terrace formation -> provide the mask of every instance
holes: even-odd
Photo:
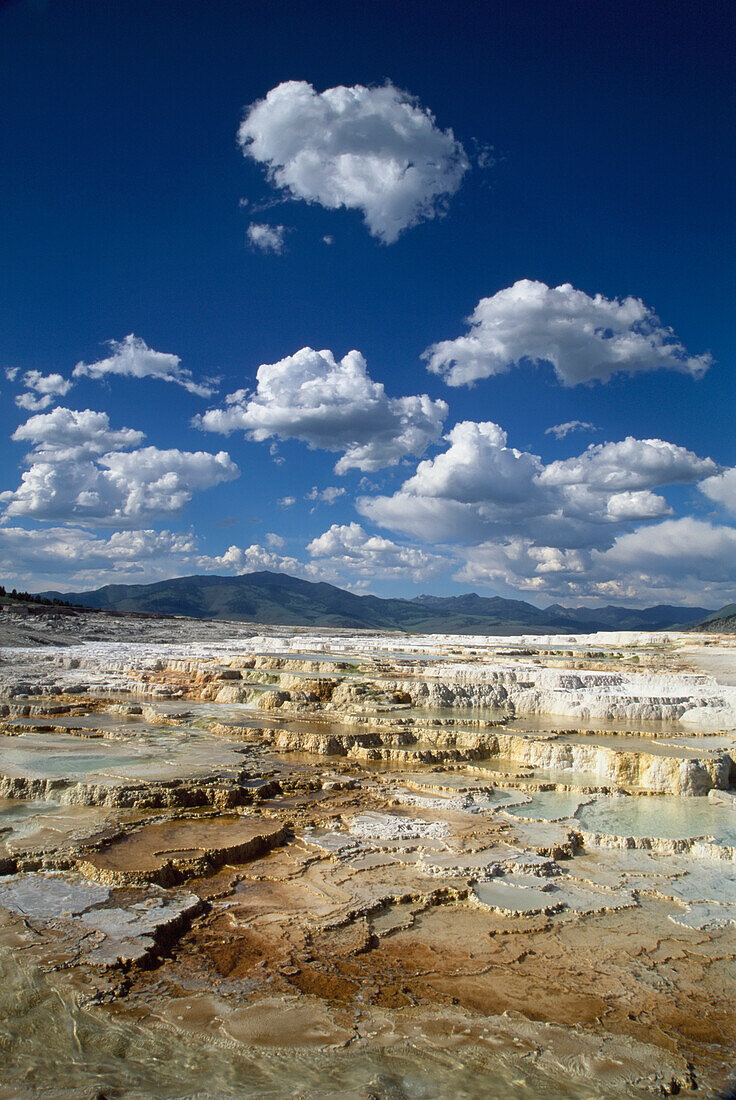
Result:
[[[0,659],[0,972],[1,1098],[47,1096],[50,1059],[59,1066],[54,1096],[197,1096],[486,1097],[492,1088],[503,1097],[719,1096],[729,1083],[736,1033],[736,649],[733,637],[685,634],[497,638],[428,636],[150,619],[135,621],[79,615],[74,639],[61,620],[55,645],[5,647]],[[54,636],[51,622],[34,624],[35,642]]]

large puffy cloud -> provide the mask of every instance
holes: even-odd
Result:
[[[300,439],[311,447],[344,453],[334,469],[341,474],[352,468],[373,471],[395,464],[406,455],[421,455],[429,444],[439,438],[448,409],[444,400],[433,401],[426,394],[389,399],[382,383],[375,382],[369,377],[365,360],[358,351],[350,351],[341,361],[336,361],[331,351],[306,348],[278,362],[259,366],[255,393],[240,390],[228,395],[225,406],[196,417],[194,423],[203,429],[224,433],[240,429],[252,440],[262,441],[272,437]]]
[[[81,362],[76,365],[73,372],[74,378],[87,377],[98,380],[114,375],[138,378],[153,378],[180,385],[189,392],[201,397],[211,397],[216,391],[210,383],[198,383],[194,381],[191,371],[182,367],[180,357],[174,354],[158,352],[148,347],[144,340],[130,333],[121,341],[112,340],[108,342],[111,349],[111,356],[91,364]]]
[[[267,168],[269,180],[292,198],[317,203],[329,209],[360,209],[370,233],[386,243],[393,243],[402,231],[443,211],[449,196],[457,190],[469,165],[466,153],[451,131],[438,128],[432,115],[415,98],[389,84],[372,88],[360,85],[335,87],[319,93],[306,81],[288,81],[277,86],[248,109],[237,134],[244,154]]]
[[[457,540],[479,541],[492,530],[506,530],[555,512],[559,494],[542,486],[539,479],[545,467],[537,456],[508,447],[506,433],[495,423],[465,421],[456,425],[445,438],[449,445],[444,452],[419,464],[416,471],[393,496],[362,497],[357,500],[358,511],[379,525],[434,542]]]
[[[177,449],[161,450],[153,446],[131,452],[114,452],[100,457],[99,464],[107,468],[102,475],[113,490],[114,513],[106,509],[106,523],[112,515],[140,522],[144,516],[153,517],[179,513],[190,500],[194,492],[208,489],[223,482],[234,480],[239,476],[239,469],[224,450],[214,454],[202,451],[188,452]]]
[[[75,453],[101,454],[107,451],[138,446],[144,440],[144,433],[133,429],[125,428],[118,430],[111,429],[108,414],[87,409],[79,411],[63,407],[58,407],[51,412],[32,416],[15,430],[11,438],[15,441],[28,442],[35,446],[37,454],[51,452],[58,458],[63,457],[70,452]]]
[[[651,491],[652,487],[697,480],[717,469],[714,463],[665,441],[629,439],[591,447],[578,457],[544,466],[538,456],[509,447],[505,431],[491,422],[461,422],[445,438],[450,446],[435,458],[422,461],[414,474],[392,496],[360,497],[357,502],[358,511],[381,526],[435,542],[458,540],[480,543],[491,539],[533,536],[534,544],[569,549],[611,546],[617,527],[637,521],[659,519],[671,513],[665,498]]]
[[[732,514],[736,514],[736,467],[725,470],[719,475],[710,477],[703,481],[699,487],[708,498],[724,507]]]
[[[429,370],[442,376],[451,387],[463,385],[506,372],[524,360],[551,363],[560,382],[567,386],[594,381],[605,382],[618,372],[631,374],[667,368],[697,377],[703,374],[713,362],[710,353],[693,356],[640,298],[608,299],[599,293],[592,297],[566,283],[553,289],[544,283],[525,279],[479,302],[469,319],[470,331],[467,335],[433,344],[423,354]]]
[[[591,553],[591,581],[597,591],[616,594],[621,585],[648,601],[679,602],[685,597],[701,605],[717,607],[734,598],[734,575],[733,564],[736,559],[736,528],[717,525],[690,517],[682,517],[620,535],[608,551]]]
[[[379,525],[432,541],[481,539],[490,527],[514,525],[553,511],[554,503],[550,493],[541,486],[539,479],[544,467],[537,456],[508,447],[506,433],[495,423],[465,421],[456,425],[445,437],[449,445],[445,452],[419,463],[416,473],[391,497],[360,497],[357,503],[358,511]]]
[[[623,441],[592,445],[582,454],[569,459],[550,463],[540,474],[539,482],[549,489],[558,488],[564,496],[566,515],[595,515],[603,508],[607,519],[617,522],[663,518],[672,512],[664,498],[650,491],[655,486],[693,483],[712,474],[719,468],[710,458],[701,458],[685,448],[659,439],[642,440],[627,436]]]
[[[439,555],[431,554],[417,548],[401,546],[390,540],[376,535],[368,535],[360,524],[354,522],[347,525],[335,524],[308,544],[307,549],[312,557],[320,560],[323,565],[330,564],[335,572],[350,572],[369,579],[405,578],[418,582],[447,568],[449,560]]]
[[[94,458],[39,458],[24,472],[18,490],[0,493],[0,501],[6,505],[5,517],[24,517],[47,521],[74,521],[106,526],[133,526],[177,514],[185,507],[195,491],[209,488],[238,476],[238,469],[226,453],[187,452],[149,447],[129,453],[114,452]]]
[[[545,485],[584,485],[598,490],[621,491],[647,489],[664,484],[691,483],[714,474],[717,470],[716,464],[709,458],[701,458],[685,448],[659,439],[641,440],[628,436],[624,441],[590,445],[581,455],[566,460],[556,461],[547,466],[540,478]]]
[[[456,425],[444,438],[450,443],[448,450],[432,459],[420,462],[414,475],[404,483],[403,490],[419,496],[453,499],[468,503],[516,504],[521,501],[528,505],[531,496],[538,494],[537,482],[543,468],[540,460],[537,456],[508,447],[506,432],[494,423],[465,421]]]
[[[733,563],[736,559],[736,529],[689,517],[664,521],[660,524],[620,535],[609,551],[592,556],[595,563],[614,566],[617,572],[633,570],[641,574],[667,573],[674,569],[688,576],[700,578],[733,582]]]
[[[35,448],[26,458],[28,465],[16,490],[0,493],[0,503],[6,504],[4,517],[27,517],[47,521],[84,522],[95,525],[116,526],[134,526],[180,512],[194,493],[238,477],[240,472],[227,453],[187,452],[177,449],[139,448],[144,434],[131,429],[111,430],[107,414],[58,408],[52,412],[32,417],[14,433],[13,439],[35,443]]]

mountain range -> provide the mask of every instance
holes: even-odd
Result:
[[[423,595],[410,599],[358,595],[329,584],[311,582],[282,573],[264,571],[235,576],[194,575],[143,585],[107,585],[91,592],[44,592],[43,597],[63,599],[80,606],[118,612],[139,612],[284,625],[403,630],[408,632],[501,634],[510,635],[535,632],[587,632],[601,630],[652,630],[690,627],[718,614],[706,608],[662,605],[641,609],[612,606],[568,608],[556,603],[542,609],[524,601],[467,594],[445,597]]]

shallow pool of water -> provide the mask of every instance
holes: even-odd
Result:
[[[0,799],[0,831],[10,828],[15,832],[22,827],[25,822],[32,821],[38,814],[58,810],[59,803],[46,800],[23,801],[14,799]]]
[[[551,791],[532,794],[529,802],[514,806],[510,812],[515,816],[531,820],[548,821],[557,821],[573,816],[584,801],[592,796]]]
[[[588,787],[599,789],[607,783],[596,773],[572,768],[560,769],[543,768],[532,765],[526,765],[522,762],[499,757],[481,761],[472,761],[472,774],[499,773],[511,776],[520,775],[531,782],[555,784],[562,786]]]
[[[558,732],[584,730],[604,734],[633,733],[655,738],[671,735],[683,734],[684,728],[678,720],[650,720],[583,717],[550,714],[512,715],[506,709],[486,706],[470,707],[412,707],[408,712],[411,716],[423,719],[435,718],[500,723],[505,731],[516,733],[533,734],[541,732]]]
[[[664,839],[683,839],[711,835],[719,845],[736,846],[736,810],[730,807],[711,804],[706,798],[686,798],[651,796],[597,796],[594,801],[581,807],[574,816],[585,831],[632,837],[658,837]]]
[[[75,781],[114,777],[128,779],[154,779],[180,773],[184,775],[207,773],[218,766],[235,765],[239,759],[237,746],[206,734],[170,729],[165,732],[159,730],[149,731],[125,741],[100,739],[90,740],[63,734],[24,734],[13,737],[0,737],[0,772],[10,776],[36,779],[51,778],[68,778]]]
[[[562,734],[558,739],[559,743],[581,745],[593,748],[601,748],[617,752],[646,754],[658,756],[671,756],[686,759],[698,759],[702,757],[705,746],[704,740],[695,748],[682,745],[677,747],[671,740],[649,739],[636,736],[624,736],[613,734],[606,735]]]

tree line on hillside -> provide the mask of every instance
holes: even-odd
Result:
[[[4,586],[0,584],[0,598],[4,597],[8,599],[33,603],[39,605],[73,607],[74,605],[69,602],[54,598],[53,600],[43,597],[38,594],[34,594],[24,591],[19,591],[15,588],[9,591]]]

